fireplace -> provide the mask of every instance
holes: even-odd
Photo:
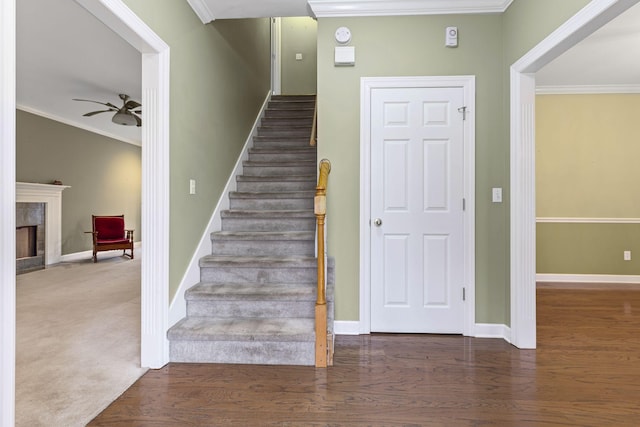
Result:
[[[25,202],[18,202],[16,205],[16,273],[20,274],[26,272],[45,268],[45,203]]]
[[[17,257],[16,267],[17,273],[42,268],[47,265],[61,262],[61,248],[62,236],[61,229],[62,207],[62,192],[70,186],[34,183],[16,182],[16,249],[18,250],[18,239],[32,239],[35,233],[36,245],[35,256]],[[23,227],[36,227],[27,231],[19,229]],[[34,253],[31,248],[29,254]],[[21,264],[26,264],[23,269]],[[20,251],[27,250],[21,248]]]

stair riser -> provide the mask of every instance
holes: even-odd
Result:
[[[238,191],[256,192],[261,191],[271,192],[278,191],[306,191],[315,190],[316,186],[315,181],[241,181],[237,183]]]
[[[273,152],[262,153],[250,152],[249,155],[249,161],[262,161],[266,162],[275,161],[311,161],[316,160],[317,155],[316,155],[315,151],[310,150],[298,153],[282,152],[283,153]]]
[[[315,180],[313,181],[241,181],[237,182],[237,190],[243,192],[262,192],[260,191],[269,192],[292,191],[308,191],[315,190],[316,186]]]
[[[270,136],[287,137],[291,137],[310,138],[311,131],[310,128],[268,128],[260,127],[257,132],[257,136]]]
[[[191,301],[187,301],[187,315],[201,317],[230,318],[313,318],[315,315],[315,299],[312,301],[288,301],[284,300],[276,301],[205,301],[201,300]]]
[[[316,227],[315,224],[315,218],[269,218],[265,219],[247,218],[222,218],[222,230],[225,231],[314,231]]]
[[[310,129],[313,124],[313,118],[297,118],[275,117],[269,117],[261,120],[261,126],[270,127],[285,127],[296,126],[294,127],[306,126]]]
[[[296,138],[288,139],[272,137],[254,137],[254,147],[258,148],[273,149],[279,149],[300,148],[309,147],[309,139],[305,138],[300,139]]]
[[[243,172],[245,176],[269,176],[292,175],[307,175],[315,172],[315,167],[309,168],[311,167],[305,165],[299,166],[295,165],[279,166],[243,166]]]
[[[286,109],[274,109],[270,110],[265,110],[265,118],[275,118],[273,117],[282,118],[313,118],[313,110],[311,109],[298,110]]]
[[[299,101],[295,102],[271,102],[267,105],[269,110],[280,110],[284,109],[289,110],[295,110],[300,109],[305,110],[309,110],[313,111],[315,105],[315,101]]]
[[[237,256],[311,256],[315,255],[314,241],[243,241],[238,240],[232,241],[224,240],[212,240],[212,255]]]
[[[261,283],[313,283],[317,281],[317,268],[279,268],[251,267],[241,268],[224,265],[219,267],[215,266],[209,266],[201,267],[201,281],[212,283],[242,284],[249,282],[258,284]]]
[[[314,205],[314,201],[312,197],[306,198],[284,199],[236,198],[230,198],[230,209],[245,210],[298,210],[313,209]]]
[[[315,364],[315,357],[314,342],[269,342],[219,341],[170,341],[170,358],[171,362],[194,363],[216,363],[249,364],[292,365],[302,365],[311,366]]]

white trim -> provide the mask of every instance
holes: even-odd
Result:
[[[45,265],[48,265],[60,262],[61,257],[62,235],[62,191],[71,186],[34,183],[16,182],[16,202],[27,203],[31,202],[36,203],[45,203]]]
[[[160,38],[120,0],[75,0],[108,27],[142,53],[142,103],[145,107],[145,119],[142,126],[142,193],[141,234],[145,239],[145,250],[141,260],[141,367],[160,368],[169,361],[169,345],[166,334],[168,328],[169,286],[169,174],[169,137],[169,103],[170,73],[169,46]]]
[[[588,274],[547,274],[540,273],[536,275],[536,282],[578,283],[596,283],[600,284],[607,283],[640,284],[640,276],[636,275],[610,275]]]
[[[640,85],[566,85],[562,86],[536,86],[536,95],[554,95],[577,94],[635,94],[640,93]]]
[[[281,77],[282,73],[281,68],[281,57],[282,47],[281,49],[282,35],[281,18],[277,17],[278,18],[271,18],[271,87],[273,95],[281,95]]]
[[[466,207],[464,223],[464,243],[465,247],[464,268],[466,295],[463,329],[463,334],[468,336],[474,334],[475,316],[475,76],[422,76],[418,77],[361,77],[360,126],[360,274],[360,333],[371,333],[371,292],[370,257],[371,251],[370,228],[370,177],[372,172],[370,162],[370,124],[371,92],[375,88],[410,87],[460,87],[464,89],[464,99],[468,114],[464,123],[464,196],[466,200]]]
[[[94,133],[117,140],[137,146],[141,146],[141,141],[136,139],[127,138],[122,136],[99,129],[71,120],[52,114],[48,113],[26,106],[18,104],[16,108],[22,111],[36,115],[74,127],[79,128]]]
[[[212,253],[211,233],[215,231],[221,230],[221,211],[229,209],[229,191],[235,191],[237,184],[236,177],[243,174],[243,161],[248,159],[248,152],[253,143],[253,138],[257,133],[258,127],[270,100],[270,94],[267,94],[259,113],[254,123],[249,135],[230,175],[225,187],[211,216],[210,220],[201,237],[199,244],[196,248],[169,308],[169,316],[168,325],[170,327],[186,316],[186,301],[184,297],[185,291],[200,281],[200,272],[199,259]]]
[[[359,321],[334,321],[334,335],[359,335],[361,329]]]
[[[580,223],[603,224],[636,224],[640,223],[640,218],[583,218],[561,217],[536,217],[536,223]]]
[[[442,14],[503,13],[514,0],[392,0],[309,0],[308,3],[315,17],[319,18],[332,17],[380,16],[417,15],[429,15]]]
[[[480,323],[475,325],[476,334],[475,335],[476,338],[501,338],[510,343],[511,343],[511,329],[507,325],[501,324],[484,324]]]
[[[204,25],[216,19],[213,14],[209,8],[204,0],[187,0],[189,4]]]
[[[511,66],[510,147],[511,157],[510,161],[511,179],[510,193],[511,205],[510,262],[511,326],[512,341],[518,348],[536,348],[535,253],[535,97],[535,80],[534,73],[618,15],[639,1],[637,0],[593,0]]]
[[[16,290],[15,269],[16,265],[15,238],[15,192],[16,152],[15,148],[16,129],[15,125],[16,113],[16,0],[0,0],[0,174],[0,427],[13,427],[15,422],[15,362],[16,340]]]

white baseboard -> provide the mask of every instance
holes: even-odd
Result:
[[[511,342],[511,328],[503,324],[475,324],[474,326],[474,333],[473,337],[480,338],[501,338],[508,342]],[[360,330],[360,321],[337,321],[334,322],[334,329],[335,335],[358,335],[363,334]]]
[[[476,323],[474,329],[475,332],[474,337],[479,338],[500,338],[510,343],[511,341],[511,332],[510,327],[503,324],[480,324]]]
[[[570,283],[617,283],[640,284],[640,276],[636,275],[597,275],[575,274],[536,274],[536,282],[547,282]]]
[[[186,316],[186,302],[184,298],[185,291],[200,281],[200,271],[199,262],[200,258],[211,254],[211,240],[210,236],[212,232],[221,230],[221,211],[229,209],[229,192],[236,190],[236,176],[241,175],[243,171],[243,161],[248,159],[248,152],[253,142],[253,137],[257,134],[257,130],[266,108],[272,94],[268,93],[241,152],[234,168],[229,178],[218,202],[212,214],[208,225],[202,235],[200,242],[193,255],[176,293],[170,303],[168,325],[170,327]]]
[[[334,331],[335,335],[360,335],[360,321],[334,321]]]
[[[92,259],[93,255],[93,250],[88,250],[86,251],[79,252],[68,254],[62,255],[60,261],[63,262],[72,262],[83,261]],[[141,247],[141,242],[134,242],[134,256],[138,258],[142,250]]]

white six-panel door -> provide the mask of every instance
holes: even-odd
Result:
[[[464,278],[464,143],[463,120],[464,90],[460,87],[431,87],[427,88],[378,88],[371,91],[371,238],[371,331],[386,332],[461,333],[465,324],[463,294]]]

